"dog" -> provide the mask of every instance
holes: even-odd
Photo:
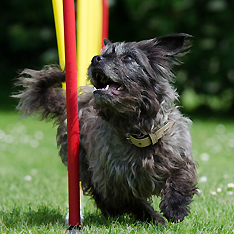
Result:
[[[197,190],[196,162],[192,156],[192,146],[190,134],[191,121],[182,115],[175,104],[178,99],[178,95],[171,84],[174,79],[172,71],[172,66],[180,64],[178,58],[189,52],[191,35],[180,33],[137,42],[124,42],[112,43],[104,38],[105,47],[101,50],[101,54],[93,57],[88,70],[88,79],[93,86],[80,87],[78,92],[80,157],[80,178],[84,194],[92,197],[103,214],[113,216],[121,215],[126,213],[134,215],[136,219],[165,225],[165,218],[170,222],[181,222],[190,213],[189,206]],[[65,72],[55,65],[46,66],[40,71],[25,69],[18,78],[16,85],[25,87],[15,97],[20,99],[17,108],[26,117],[33,114],[37,114],[41,120],[54,121],[58,125],[57,134],[57,143],[62,161],[67,167],[67,136],[66,113],[66,99],[64,91],[61,87],[61,83],[65,81]],[[152,208],[152,199],[154,195],[162,197],[159,206],[161,214]]]

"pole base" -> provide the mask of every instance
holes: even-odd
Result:
[[[70,226],[67,230],[65,234],[75,234],[80,233],[81,227],[79,226]]]

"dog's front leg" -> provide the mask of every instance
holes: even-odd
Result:
[[[162,195],[163,199],[160,204],[160,208],[163,213],[164,217],[167,218],[168,221],[176,223],[183,221],[185,216],[189,215],[190,211],[189,210],[189,205],[192,201],[192,199],[193,195],[197,193],[197,190],[196,183],[193,182],[193,179],[190,178],[187,170],[178,170],[171,174],[171,175],[167,180],[164,188],[162,191]]]

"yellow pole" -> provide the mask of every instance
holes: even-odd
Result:
[[[52,0],[54,16],[56,33],[57,41],[58,52],[59,58],[59,63],[62,70],[66,69],[65,68],[65,49],[64,30],[64,26],[63,7],[63,0]],[[66,84],[64,81],[63,86],[63,88],[66,89]]]
[[[62,69],[63,70],[64,70],[65,64],[65,56],[64,37],[64,30],[63,11],[63,1],[61,0],[52,0],[54,15],[55,25],[56,31],[57,43],[59,58],[59,63]]]
[[[94,55],[100,54],[101,45],[102,29],[102,0],[78,0],[77,3],[77,56],[78,78],[78,86],[86,85],[87,81],[87,69],[90,64],[91,60]]]
[[[90,64],[92,57],[99,54],[101,49],[102,41],[102,0],[77,0],[77,57],[78,79],[78,86],[83,86],[87,84],[87,69]],[[65,65],[65,56],[64,33],[63,8],[63,0],[52,0],[54,14],[57,42],[59,58],[59,64],[64,71]],[[65,82],[63,86],[65,89]]]

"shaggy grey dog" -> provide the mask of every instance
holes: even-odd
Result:
[[[88,70],[88,76],[91,83],[94,87],[83,87],[79,91],[80,157],[80,177],[84,194],[92,196],[103,214],[116,215],[131,213],[135,215],[136,219],[152,221],[158,223],[165,224],[165,219],[151,207],[153,195],[161,196],[162,200],[159,205],[164,217],[170,222],[181,222],[189,213],[189,208],[193,195],[197,193],[196,165],[191,152],[191,139],[189,131],[190,120],[182,116],[174,103],[178,98],[177,94],[170,84],[174,77],[171,71],[172,66],[179,63],[177,58],[187,53],[189,46],[188,40],[190,36],[186,34],[177,34],[138,42],[113,43],[104,39],[105,45],[100,55],[94,57]],[[38,113],[41,119],[53,120],[58,124],[57,141],[63,163],[67,165],[66,99],[61,84],[65,79],[65,73],[56,66],[48,66],[39,71],[24,69],[16,85],[25,87],[21,93],[13,97],[21,98],[17,108],[27,116]]]

